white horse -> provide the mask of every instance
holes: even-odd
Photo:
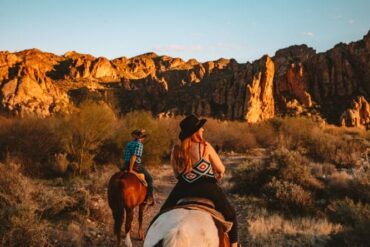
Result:
[[[206,212],[198,210],[190,210],[179,208],[161,214],[153,223],[148,230],[144,242],[144,247],[161,247],[159,246],[168,247],[219,247],[219,235],[214,221],[211,215]]]

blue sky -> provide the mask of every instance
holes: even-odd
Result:
[[[155,52],[160,55],[167,55],[186,59],[194,58],[200,61],[216,60],[221,57],[234,58],[239,62],[253,61],[265,54],[273,56],[276,50],[295,44],[306,44],[320,52],[329,49],[339,42],[349,42],[361,39],[370,29],[370,0],[312,0],[308,1],[294,0],[142,0],[0,0],[0,50],[18,51],[30,48],[36,48],[60,55],[71,50],[111,59],[123,56],[130,57],[148,52]]]

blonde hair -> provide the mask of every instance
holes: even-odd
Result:
[[[205,145],[206,145],[206,141],[202,138],[198,131],[191,136],[181,141],[181,144],[179,144],[175,145],[172,152],[171,163],[173,167],[174,172],[177,174],[190,172],[192,169],[193,165],[195,161],[192,159],[191,150],[194,142],[195,143],[201,143]]]

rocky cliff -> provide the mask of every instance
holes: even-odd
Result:
[[[346,125],[369,125],[370,67],[370,31],[362,40],[348,44],[339,44],[326,52],[318,53],[305,45],[293,46],[277,51],[274,57],[265,56],[251,63],[240,64],[232,59],[223,59],[201,63],[193,59],[186,61],[176,58],[149,53],[131,58],[123,57],[111,60],[102,57],[96,58],[90,55],[82,54],[72,51],[60,56],[34,49],[13,53],[5,51],[0,53],[0,89],[1,111],[8,114],[24,115],[31,114],[44,117],[51,114],[69,112],[72,105],[88,98],[108,101],[121,109],[122,113],[137,109],[149,110],[156,114],[186,114],[192,112],[200,115],[228,119],[235,119],[256,122],[278,115],[310,115],[321,116],[334,123]]]

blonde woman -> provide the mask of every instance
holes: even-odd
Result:
[[[210,199],[215,204],[215,208],[223,214],[226,220],[233,222],[233,226],[229,234],[230,241],[233,247],[237,246],[238,236],[237,230],[238,226],[235,211],[227,199],[225,194],[221,188],[217,185],[217,180],[221,180],[225,172],[225,167],[211,144],[205,141],[203,137],[203,129],[206,119],[199,119],[194,115],[190,115],[180,122],[181,131],[178,138],[181,140],[181,145],[176,145],[172,151],[171,162],[175,175],[178,179],[178,181],[161,209],[163,211],[174,206],[181,198],[188,197],[198,197]]]

